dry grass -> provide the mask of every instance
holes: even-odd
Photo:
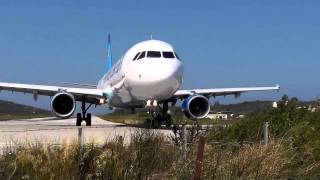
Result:
[[[187,154],[187,159],[183,159],[181,146],[177,146],[167,141],[164,137],[157,134],[152,131],[141,130],[137,132],[132,136],[130,144],[124,146],[123,139],[119,137],[111,141],[107,142],[102,146],[91,143],[85,145],[81,148],[76,142],[70,145],[64,144],[57,146],[45,146],[38,143],[26,145],[23,147],[6,153],[0,157],[0,165],[0,179],[7,179],[11,174],[13,179],[105,179],[193,179],[194,168],[196,152],[196,143],[189,144]],[[219,147],[218,145],[211,145],[210,143],[206,146],[203,173],[203,179],[271,179],[284,178],[285,169],[288,161],[284,155],[284,150],[279,142],[275,141],[267,146],[256,144],[234,148]]]
[[[227,150],[226,149],[222,150],[218,148],[208,147],[206,152],[204,166],[204,175],[206,179],[277,179],[282,177],[285,168],[288,162],[283,152],[284,152],[279,142],[273,142],[267,146],[259,144],[252,145],[235,150],[231,149]]]
[[[156,176],[165,176],[166,169],[169,169],[176,156],[175,153],[175,147],[165,140],[165,138],[151,131],[146,131],[142,130],[137,132],[132,136],[130,145],[124,145],[123,140],[120,136],[112,141],[107,142],[102,146],[91,143],[81,146],[76,142],[68,145],[64,144],[57,146],[47,146],[38,143],[32,144],[27,144],[20,148],[15,150],[9,151],[0,157],[0,162],[5,162],[0,165],[0,179],[7,179],[11,174],[13,179],[50,179],[55,180],[66,179],[70,180],[75,179],[147,179]]]
[[[205,154],[203,165],[203,179],[279,179],[284,178],[285,169],[288,163],[281,146],[279,142],[274,142],[266,146],[259,144],[250,145],[239,148],[221,148],[216,145],[206,145]],[[180,159],[174,162],[170,172],[171,178],[176,179],[194,179],[194,169],[196,149],[195,147],[190,147],[187,160]]]

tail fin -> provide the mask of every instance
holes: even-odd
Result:
[[[109,71],[112,67],[112,63],[113,65],[112,60],[112,51],[111,40],[111,36],[109,32],[108,37],[107,52],[108,53],[107,56],[108,65],[108,69]]]

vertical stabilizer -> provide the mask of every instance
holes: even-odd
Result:
[[[108,68],[107,66],[108,70],[109,71],[112,67],[112,63],[113,65],[112,60],[112,51],[111,40],[111,36],[109,32],[108,37],[107,51],[108,55],[107,53]]]

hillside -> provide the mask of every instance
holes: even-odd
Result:
[[[243,114],[252,115],[259,113],[271,108],[273,103],[273,101],[261,101],[257,100],[259,101],[245,101],[240,103],[234,104],[221,104],[218,102],[211,106],[211,110],[216,112],[219,111],[229,111],[235,113],[239,113]],[[310,106],[315,107],[319,106],[319,101],[298,101],[297,104],[298,107],[306,107]]]
[[[245,101],[240,103],[234,104],[221,104],[218,102],[211,106],[211,110],[216,112],[219,111],[229,111],[234,113],[249,114],[255,114],[263,111],[272,107],[272,101]]]
[[[46,110],[41,109],[25,105],[13,103],[8,101],[0,100],[0,120],[20,119],[27,118],[33,118],[50,116],[51,114],[51,112]]]

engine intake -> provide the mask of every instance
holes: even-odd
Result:
[[[76,103],[75,99],[73,95],[69,93],[61,92],[62,93],[58,93],[52,98],[51,105],[52,110],[55,115],[60,118],[69,118],[74,112],[76,108]]]
[[[206,117],[209,113],[210,111],[210,107],[208,99],[205,96],[196,94],[196,95],[189,96],[188,98],[183,101],[182,107],[185,114],[187,118],[194,120],[202,119]]]

